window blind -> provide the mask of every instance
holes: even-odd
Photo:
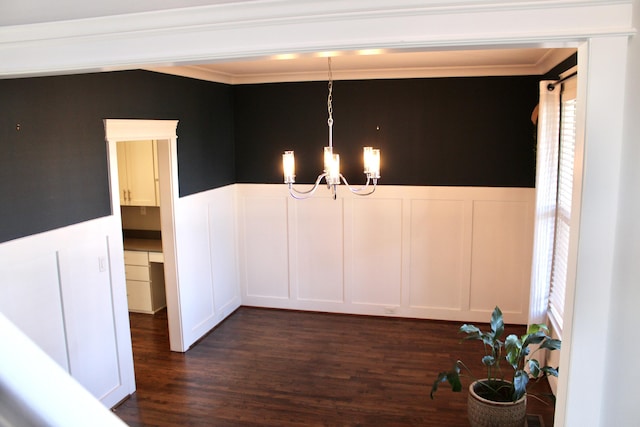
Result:
[[[560,334],[562,330],[565,299],[565,294],[568,264],[573,178],[576,125],[576,111],[575,78],[564,84],[561,99],[561,112],[560,127],[557,195],[555,232],[549,298],[549,316],[556,326]]]

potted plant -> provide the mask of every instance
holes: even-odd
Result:
[[[458,359],[451,370],[439,373],[433,385],[430,395],[432,399],[440,384],[447,381],[454,392],[462,391],[461,374],[463,368],[474,380],[469,387],[468,409],[469,417],[472,427],[492,426],[524,426],[526,415],[526,402],[527,386],[549,375],[558,376],[558,369],[547,366],[541,366],[538,360],[532,357],[537,352],[543,350],[556,350],[561,348],[561,341],[548,336],[548,327],[543,324],[531,324],[525,334],[520,337],[513,334],[509,335],[502,341],[504,330],[503,314],[497,306],[491,316],[489,332],[483,332],[474,325],[463,324],[458,331],[466,334],[463,340],[477,340],[483,342],[485,351],[481,361],[488,371],[485,379],[475,379],[466,365]],[[506,362],[510,375],[503,371],[501,362]],[[539,346],[533,351],[529,347],[533,345]]]

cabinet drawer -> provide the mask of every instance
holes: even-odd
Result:
[[[149,271],[149,267],[147,266],[125,265],[125,275],[127,280],[149,281],[150,279]]]
[[[150,287],[150,282],[143,282],[128,280],[126,282],[127,291],[128,307],[130,311],[137,311],[147,313],[151,313],[152,309]]]
[[[161,252],[149,252],[148,254],[149,258],[149,262],[163,263],[164,262],[163,253]]]
[[[124,261],[125,265],[131,265],[148,266],[148,252],[144,251],[124,251]]]

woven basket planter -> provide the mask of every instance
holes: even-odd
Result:
[[[499,402],[488,400],[479,396],[475,390],[478,380],[469,386],[468,405],[468,415],[471,427],[521,427],[525,426],[526,418],[526,395],[515,402]]]

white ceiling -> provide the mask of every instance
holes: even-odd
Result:
[[[333,78],[337,80],[358,79],[441,77],[464,76],[539,75],[544,74],[576,51],[574,48],[514,48],[508,49],[409,51],[387,51],[377,50],[284,55],[248,60],[195,65],[164,67],[151,67],[146,69],[154,71],[231,84],[240,84],[274,82],[326,80],[328,76],[327,55],[332,57]]]

